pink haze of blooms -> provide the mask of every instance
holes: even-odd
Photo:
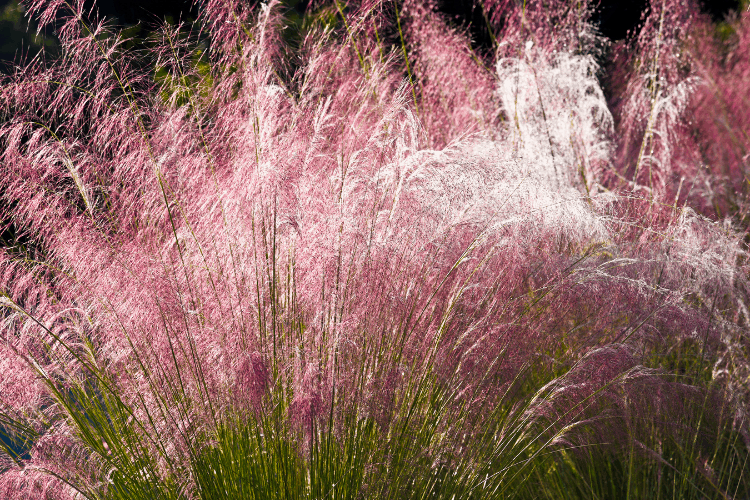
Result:
[[[193,63],[200,55],[178,30],[166,26],[151,57],[168,77],[157,79],[106,25],[74,2],[34,0],[27,5],[42,26],[55,24],[63,49],[59,61],[33,60],[4,79],[0,90],[0,186],[4,219],[29,241],[28,247],[0,249],[0,410],[42,433],[21,463],[0,456],[0,498],[74,498],[74,492],[58,477],[92,486],[106,475],[96,451],[81,444],[44,380],[66,383],[90,376],[82,358],[108,372],[137,420],[160,414],[150,429],[179,461],[186,456],[191,434],[209,426],[213,413],[234,412],[256,416],[268,411],[268,392],[282,386],[290,395],[287,421],[304,438],[332,414],[356,411],[387,429],[393,405],[411,376],[429,367],[471,406],[500,401],[528,365],[555,365],[549,354],[561,351],[568,369],[549,384],[550,398],[529,410],[541,419],[560,414],[559,427],[584,416],[568,409],[617,378],[617,388],[600,393],[603,412],[624,418],[643,410],[675,416],[698,389],[666,379],[638,353],[697,340],[741,429],[749,407],[746,237],[750,108],[747,93],[750,16],[746,11],[733,20],[736,39],[728,53],[711,37],[708,19],[689,0],[654,1],[637,36],[609,49],[612,99],[605,98],[601,62],[607,45],[591,22],[592,2],[540,2],[484,1],[497,41],[492,54],[476,55],[465,32],[448,24],[430,0],[348,2],[342,26],[313,28],[292,57],[284,37],[283,9],[275,2],[250,8],[243,2],[206,0],[201,6],[210,67]],[[157,394],[179,383],[195,404],[190,414],[159,412]],[[381,352],[382,364],[365,362],[371,352]],[[472,428],[454,428],[448,434],[474,433]],[[366,377],[365,392],[357,390],[359,376]]]

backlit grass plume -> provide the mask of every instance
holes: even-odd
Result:
[[[4,229],[11,240],[0,252],[0,497],[12,499],[124,499],[739,498],[750,496],[748,285],[745,190],[724,188],[713,212],[706,197],[713,186],[745,185],[747,100],[731,88],[747,68],[743,42],[748,16],[731,21],[738,42],[721,46],[704,19],[693,31],[694,6],[655,1],[639,35],[616,49],[613,68],[627,76],[609,103],[599,83],[607,45],[591,21],[595,4],[484,2],[484,13],[493,41],[492,53],[475,50],[467,34],[441,15],[435,2],[414,0],[313,3],[299,24],[288,20],[284,3],[201,2],[198,23],[164,27],[148,42],[149,52],[128,52],[123,35],[75,2],[36,0],[26,6],[41,25],[55,26],[62,46],[59,60],[31,60],[2,81],[0,97],[0,191]],[[715,99],[736,110],[723,129],[705,110]],[[728,50],[726,64],[706,61],[694,47]],[[703,110],[688,122],[685,109]]]

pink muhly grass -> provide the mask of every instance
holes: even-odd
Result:
[[[621,150],[618,157],[625,178],[633,182],[635,189],[645,189],[651,197],[666,202],[674,201],[670,197],[674,174],[680,160],[679,155],[685,148],[680,145],[683,114],[693,88],[697,82],[691,68],[689,52],[684,49],[685,41],[697,16],[697,5],[690,2],[651,2],[650,9],[636,38],[631,39],[630,56],[627,63],[633,70],[628,70],[627,87],[623,92],[620,114],[622,135]]]
[[[698,5],[692,2],[653,2],[638,34],[627,43],[616,48],[619,69],[613,72],[614,92],[618,96],[615,111],[620,137],[615,165],[623,180],[631,182],[636,190],[647,190],[648,196],[667,204],[687,205],[710,217],[719,218],[730,216],[744,219],[746,214],[744,172],[747,161],[747,139],[742,122],[747,116],[747,100],[736,83],[746,69],[740,62],[746,49],[747,13],[740,14],[728,22],[734,38],[722,43],[706,15],[699,12]]]
[[[681,17],[662,29],[668,6],[654,7],[633,47],[627,99],[612,116],[597,79],[599,46],[589,3],[518,6],[510,1],[486,3],[497,44],[493,57],[473,53],[465,34],[448,26],[430,2],[333,4],[336,23],[311,26],[292,62],[283,34],[284,22],[279,3],[258,6],[210,1],[202,4],[209,51],[193,53],[189,37],[167,27],[153,56],[159,77],[153,78],[103,23],[89,22],[81,4],[39,1],[29,5],[42,24],[58,23],[64,56],[49,67],[35,60],[6,79],[0,92],[0,183],[8,217],[31,247],[1,250],[0,414],[15,435],[28,437],[28,456],[2,455],[0,490],[8,498],[67,498],[115,495],[121,475],[137,486],[197,499],[207,488],[196,464],[220,447],[223,428],[256,422],[258,443],[292,443],[293,455],[313,471],[317,453],[355,441],[373,444],[354,495],[396,496],[424,479],[426,491],[439,491],[439,470],[459,470],[457,491],[511,492],[519,468],[549,450],[607,442],[613,450],[633,448],[647,415],[660,417],[659,438],[687,434],[696,427],[669,424],[668,419],[713,400],[744,430],[748,400],[746,252],[739,229],[700,217],[674,190],[684,115],[695,81],[682,73],[677,30],[688,25]],[[682,345],[700,347],[695,377],[714,378],[710,391],[659,360]],[[737,62],[719,71],[725,95],[744,69]],[[738,177],[737,157],[728,167]],[[101,417],[98,429],[86,415]]]
[[[492,136],[496,134],[500,115],[494,95],[494,86],[491,62],[473,52],[466,34],[457,33],[439,15],[433,2],[405,2],[401,14],[404,18],[404,35],[410,49],[408,57],[413,60],[411,66],[422,125],[428,137],[428,144],[431,148],[441,149],[464,134],[480,132]]]
[[[705,25],[698,25],[691,50],[695,55],[695,69],[700,85],[692,97],[689,108],[694,118],[689,124],[691,135],[698,138],[694,147],[695,155],[704,168],[700,171],[697,192],[684,195],[691,205],[705,213],[719,218],[732,215],[736,210],[743,221],[747,213],[745,197],[747,192],[746,173],[749,158],[750,142],[746,133],[749,101],[740,89],[748,77],[747,58],[750,45],[750,17],[746,11],[730,21],[731,36],[728,50],[725,44],[718,43],[716,35]]]

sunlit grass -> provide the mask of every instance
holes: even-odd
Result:
[[[289,21],[278,3],[250,9],[207,1],[199,34],[167,25],[152,55],[130,54],[117,33],[89,20],[81,5],[40,2],[31,7],[42,23],[60,23],[63,56],[49,66],[36,61],[7,79],[1,92],[0,187],[13,234],[0,255],[0,431],[0,495],[5,498],[170,499],[243,499],[746,498],[750,492],[747,421],[748,315],[742,192],[711,191],[716,182],[736,182],[736,156],[727,156],[725,174],[705,168],[693,176],[707,185],[682,189],[692,153],[719,158],[708,145],[688,143],[681,111],[706,91],[688,71],[674,27],[688,28],[689,12],[654,8],[628,52],[628,85],[613,115],[596,76],[603,43],[590,21],[592,6],[487,3],[485,17],[496,44],[492,57],[473,52],[466,36],[419,2],[334,3]],[[717,135],[713,141],[727,148],[744,145],[741,134]],[[732,207],[734,218],[718,225],[719,214]],[[716,78],[728,86],[735,74],[728,69]],[[737,33],[747,31],[747,16],[736,22]],[[737,124],[748,105],[738,103]]]

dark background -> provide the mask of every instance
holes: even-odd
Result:
[[[151,27],[165,19],[171,22],[195,20],[198,11],[190,0],[90,0],[89,5],[96,8],[100,15],[123,27],[129,27],[128,35],[138,40],[146,37]],[[48,52],[54,53],[55,39],[51,31],[36,36],[36,25],[29,25],[17,0],[0,0],[0,62],[0,68],[7,69],[7,61],[17,61],[23,56],[30,57],[37,53],[44,45]],[[629,30],[637,29],[642,12],[649,2],[643,0],[603,0],[597,12],[596,19],[603,34],[613,40],[625,39]],[[474,7],[472,0],[438,0],[439,9],[457,24],[469,27],[475,42],[480,47],[489,45],[489,37],[480,11]],[[730,10],[738,8],[738,0],[703,0],[703,7],[716,21],[721,21]],[[285,4],[298,13],[304,12],[310,0],[285,0]]]

